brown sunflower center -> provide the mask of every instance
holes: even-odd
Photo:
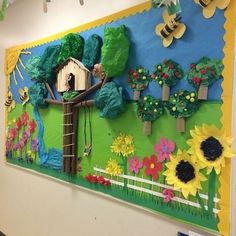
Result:
[[[219,158],[222,154],[223,150],[223,147],[219,141],[219,140],[211,136],[202,142],[200,147],[203,152],[203,153],[205,157],[208,161],[214,161]]]
[[[176,167],[176,175],[180,181],[185,182],[183,183],[188,183],[190,181],[195,178],[195,171],[193,166],[187,161],[181,160]]]

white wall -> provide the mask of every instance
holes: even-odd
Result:
[[[34,40],[62,31],[118,11],[145,1],[146,0],[85,0],[85,5],[81,7],[78,0],[55,0],[48,4],[48,14],[43,13],[41,0],[18,0],[8,11],[6,20],[0,23],[0,75],[1,81],[0,92],[2,98],[0,110],[1,118],[0,126],[1,130],[0,146],[1,150],[0,167],[0,229],[9,236],[68,236],[77,235],[90,236],[94,235],[103,236],[134,236],[152,235],[165,236],[175,236],[180,229],[187,234],[188,230],[185,225],[168,220],[166,218],[149,213],[137,208],[79,189],[75,186],[63,183],[29,172],[5,164],[3,156],[4,150],[4,121],[3,117],[4,109],[4,79],[3,70],[4,48]]]

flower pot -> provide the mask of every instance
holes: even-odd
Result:
[[[151,121],[145,121],[144,124],[143,129],[143,133],[146,137],[147,136],[151,135]]]
[[[185,119],[183,118],[177,118],[176,121],[176,127],[177,131],[182,133],[185,132]]]
[[[162,101],[168,101],[169,100],[170,92],[170,87],[169,86],[164,84],[162,88]]]
[[[198,92],[198,99],[201,100],[207,100],[208,91],[208,87],[206,86],[200,86]]]
[[[141,91],[139,90],[134,90],[133,99],[134,101],[138,101],[139,100]]]

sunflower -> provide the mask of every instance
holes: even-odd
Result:
[[[121,174],[122,170],[121,166],[118,164],[117,160],[113,159],[110,159],[107,164],[106,168],[106,172],[112,176],[119,176],[117,175]]]
[[[196,196],[198,189],[201,189],[201,182],[207,180],[205,176],[201,173],[199,172],[199,168],[194,157],[195,156],[191,156],[185,151],[178,150],[176,155],[170,155],[170,161],[166,164],[167,170],[162,175],[166,176],[166,180],[169,185],[174,185],[174,189],[178,190],[179,188],[183,194],[183,196],[187,199],[189,194]]]
[[[225,165],[225,158],[230,158],[234,156],[234,154],[231,148],[232,140],[230,137],[227,137],[223,129],[219,129],[213,125],[209,126],[204,124],[201,126],[196,126],[195,129],[190,131],[192,139],[187,140],[187,144],[191,147],[189,151],[191,154],[195,154],[199,162],[200,168],[207,168],[207,174],[211,173],[214,168],[216,174],[220,174],[222,169]]]

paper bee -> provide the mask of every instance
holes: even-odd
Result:
[[[221,9],[222,10],[226,8],[229,5],[230,1],[231,0],[194,0],[196,4],[199,4],[203,9],[203,16],[206,18],[211,18],[214,14],[217,8]]]
[[[24,105],[29,101],[28,88],[29,87],[23,87],[25,88],[21,88],[18,90],[20,95],[20,99],[23,106]]]
[[[169,16],[167,11],[164,11],[163,15],[164,23],[158,24],[156,27],[156,34],[162,38],[163,40],[163,46],[165,47],[169,47],[173,41],[174,38],[178,39],[182,37],[186,30],[186,25],[180,22],[181,18],[180,15],[173,15]]]
[[[15,100],[13,100],[13,96],[11,92],[9,91],[7,94],[5,105],[7,109],[8,113],[9,112],[11,111],[15,108],[16,104]]]

